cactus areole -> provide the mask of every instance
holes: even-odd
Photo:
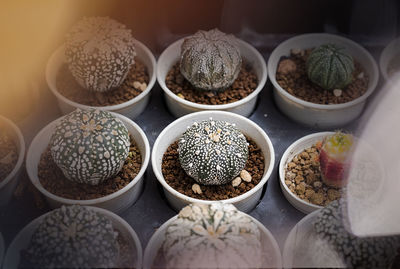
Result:
[[[309,56],[306,63],[306,69],[308,77],[312,82],[327,90],[342,89],[352,81],[353,77],[354,65],[353,58],[342,50],[344,49],[332,44],[325,44],[314,49]]]
[[[165,234],[165,239],[162,246],[163,251],[166,258],[166,268],[261,268],[262,256],[261,238],[259,229],[256,223],[250,219],[247,215],[239,211],[232,204],[214,203],[209,205],[201,204],[192,204],[185,207],[180,211],[178,217],[167,228]]]
[[[198,31],[193,35],[185,39],[181,47],[180,70],[183,76],[195,87],[201,90],[222,90],[230,86],[235,80],[240,72],[242,61],[240,51],[236,44],[236,38],[232,35],[228,35],[216,29],[208,31]]]
[[[114,229],[111,221],[107,217],[88,208],[77,205],[71,206],[64,206],[49,213],[38,226],[32,235],[31,240],[26,251],[27,260],[38,268],[102,268],[115,267],[119,254],[119,245],[117,239],[118,234]]]
[[[125,79],[131,67],[134,63],[134,58],[136,55],[134,44],[134,40],[129,29],[124,25],[114,20],[107,17],[89,17],[83,19],[74,25],[67,35],[65,45],[65,55],[68,66],[72,74],[78,83],[84,88],[89,90],[103,92],[119,86]]]
[[[78,109],[67,115],[59,121],[51,138],[50,144],[52,157],[54,161],[63,172],[67,179],[80,183],[95,185],[117,174],[122,167],[129,153],[130,140],[128,131],[123,122],[107,111],[95,110],[82,110]]]
[[[323,141],[319,156],[321,173],[322,180],[329,186],[336,187],[344,187],[347,182],[347,172],[350,166],[350,158],[349,158],[353,148],[353,136],[350,134],[345,134],[340,132],[336,132],[335,134],[325,137]]]
[[[223,121],[210,119],[194,123],[186,130],[178,142],[179,148],[179,156],[180,164],[187,174],[200,184],[207,185],[220,185],[225,184],[233,180],[240,172],[244,168],[248,158],[248,144],[244,135],[233,124]]]

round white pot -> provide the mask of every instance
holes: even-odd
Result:
[[[264,225],[254,218],[250,216],[249,217],[255,222],[260,230],[261,234],[261,241],[263,249],[263,253],[266,259],[263,262],[263,268],[282,268],[282,259],[280,250],[278,245],[275,239],[271,233]],[[143,264],[143,269],[147,269],[154,268],[154,263],[157,256],[158,251],[162,246],[165,236],[166,230],[171,223],[177,219],[176,215],[162,225],[153,235],[150,240],[145,249]]]
[[[291,191],[285,183],[286,167],[291,162],[295,155],[301,153],[304,149],[309,148],[317,142],[322,141],[324,137],[328,135],[332,135],[334,132],[321,132],[308,135],[299,139],[290,145],[283,154],[279,165],[279,169],[280,185],[283,193],[286,198],[295,208],[304,213],[307,214],[319,209],[323,207],[305,201],[300,198]]]
[[[22,229],[13,240],[8,249],[5,256],[3,268],[11,269],[18,268],[20,261],[20,252],[28,247],[32,236],[34,232],[43,220],[50,212],[49,212],[35,219]],[[94,207],[88,207],[91,209],[105,216],[110,219],[113,225],[114,229],[117,229],[130,244],[134,249],[132,253],[134,256],[135,264],[132,264],[132,267],[141,268],[142,264],[143,256],[143,252],[141,244],[139,239],[137,235],[130,225],[127,222],[117,215],[109,211],[100,208]]]
[[[313,224],[317,217],[318,211],[316,211],[302,218],[291,230],[285,242],[282,256],[283,260],[283,268],[324,268],[326,267],[331,268],[346,268],[346,266],[333,248],[324,240],[317,236],[313,229]]]
[[[220,105],[210,105],[194,103],[179,97],[170,90],[166,85],[165,81],[167,74],[174,64],[179,61],[180,57],[181,48],[184,38],[183,38],[168,46],[160,56],[157,63],[157,79],[159,84],[164,91],[167,105],[169,109],[176,118],[194,112],[206,110],[223,110],[239,114],[245,116],[249,116],[255,108],[257,97],[265,85],[267,78],[267,70],[265,61],[261,54],[252,46],[243,40],[237,39],[239,48],[242,56],[253,68],[255,70],[258,80],[258,85],[254,92],[240,100],[232,103]]]
[[[9,202],[18,183],[19,173],[20,175],[22,165],[25,155],[25,142],[22,134],[20,130],[13,122],[6,118],[0,115],[0,123],[4,124],[9,131],[9,134],[12,138],[17,147],[18,155],[18,159],[16,164],[13,169],[10,173],[4,180],[0,181],[0,207],[5,206]]]
[[[71,205],[76,204],[94,206],[100,207],[109,210],[113,212],[120,213],[132,205],[139,197],[143,188],[144,174],[148,165],[150,157],[150,148],[148,140],[145,134],[139,126],[131,120],[124,116],[114,113],[112,114],[121,119],[134,139],[141,153],[142,159],[142,165],[140,170],[136,177],[125,187],[109,195],[99,198],[87,200],[76,200],[64,198],[53,194],[46,190],[42,185],[38,177],[38,166],[42,154],[46,149],[57,124],[62,118],[57,119],[49,124],[40,131],[33,140],[27,154],[26,167],[28,175],[32,183],[46,198],[49,204],[53,208],[57,208],[63,205]]]
[[[400,54],[400,38],[395,38],[397,39],[392,40],[384,49],[381,53],[379,61],[379,65],[381,73],[385,81],[389,81],[388,68],[390,63],[394,58]]]
[[[96,107],[100,109],[118,113],[133,119],[143,112],[150,98],[150,92],[156,81],[156,60],[151,52],[144,44],[139,41],[135,40],[135,47],[137,55],[136,57],[141,60],[146,67],[149,75],[149,82],[146,89],[141,94],[130,100],[120,104],[108,106]],[[57,76],[60,69],[66,62],[64,53],[65,49],[64,45],[63,45],[57,49],[50,58],[46,67],[46,80],[49,87],[57,99],[59,107],[63,115],[73,111],[77,108],[84,109],[91,108],[89,106],[78,103],[68,99],[59,93],[56,82]]]
[[[162,162],[162,158],[168,147],[174,142],[179,139],[184,132],[193,122],[198,121],[206,120],[211,117],[216,120],[223,120],[231,123],[235,123],[237,128],[241,130],[243,134],[249,136],[260,148],[264,156],[265,168],[263,176],[261,180],[254,188],[243,194],[234,198],[223,200],[221,202],[230,203],[236,206],[238,210],[247,212],[253,209],[261,197],[263,187],[271,175],[275,161],[275,155],[273,146],[267,134],[256,124],[250,120],[242,116],[233,113],[222,111],[204,111],[187,115],[176,120],[166,127],[160,134],[154,144],[152,154],[152,167],[155,175],[162,186],[166,197],[173,208],[178,211],[185,206],[191,203],[204,203],[209,204],[216,201],[201,200],[193,198],[180,193],[171,187],[165,180],[162,174],[161,168]]]
[[[359,116],[362,112],[368,96],[373,92],[377,85],[379,76],[378,68],[371,54],[358,44],[346,38],[330,34],[316,33],[318,34],[307,34],[296,36],[285,41],[275,48],[268,61],[268,74],[274,88],[274,95],[275,101],[281,111],[293,120],[306,125],[321,128],[330,128],[342,126],[350,122]],[[345,52],[349,54],[362,65],[369,78],[368,88],[366,93],[358,98],[347,103],[327,105],[317,104],[305,101],[290,94],[279,85],[276,80],[276,71],[281,57],[290,55],[290,49],[306,49],[315,47],[328,43],[333,43],[343,47]]]
[[[2,268],[2,264],[5,251],[5,246],[3,238],[0,232],[0,268]]]

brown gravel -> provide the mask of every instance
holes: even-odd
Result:
[[[149,82],[149,77],[147,69],[143,63],[136,59],[134,64],[128,74],[127,77],[120,87],[106,92],[96,92],[90,91],[80,86],[70,72],[66,64],[63,65],[58,73],[56,83],[59,93],[71,100],[81,104],[93,106],[107,106],[120,104],[128,101],[139,95],[143,90],[138,87],[134,88],[134,82],[146,83],[146,86]]]
[[[194,193],[192,189],[193,184],[197,184],[195,180],[186,174],[179,162],[178,147],[178,141],[176,141],[168,147],[163,156],[162,163],[162,173],[167,183],[176,190],[181,193],[194,198],[205,200],[222,200],[232,198],[240,195],[248,191],[254,187],[260,182],[264,172],[264,158],[261,149],[257,146],[255,142],[248,138],[249,146],[249,157],[244,169],[248,171],[252,177],[251,182],[246,182],[242,180],[238,187],[233,187],[231,183],[229,183],[222,185],[200,185],[202,192],[201,194]]]
[[[94,186],[70,181],[66,178],[61,170],[52,159],[50,148],[47,148],[45,152],[42,154],[38,169],[38,175],[40,182],[46,190],[58,196],[70,199],[79,200],[86,200],[99,198],[115,192],[123,188],[133,180],[139,172],[142,164],[142,158],[139,149],[131,136],[131,144],[128,157],[119,173],[113,178],[108,179],[98,185]]]
[[[341,197],[341,193],[340,189],[330,187],[324,184],[321,177],[319,158],[319,151],[321,143],[318,143],[310,148],[304,150],[293,158],[287,165],[285,169],[285,184],[289,187],[290,191],[303,200],[316,205],[325,206]]]
[[[180,71],[179,61],[171,68],[166,77],[166,85],[173,93],[186,100],[200,104],[217,105],[230,103],[238,101],[244,98],[253,92],[257,88],[258,84],[257,76],[249,64],[242,64],[240,72],[237,78],[231,86],[222,91],[204,91],[194,88],[183,76]]]
[[[276,77],[278,84],[289,93],[303,100],[314,103],[321,104],[337,104],[349,102],[363,95],[367,90],[369,80],[367,74],[360,64],[355,61],[355,69],[353,75],[353,81],[342,90],[342,94],[339,96],[335,96],[332,90],[325,90],[319,86],[311,82],[308,78],[305,67],[307,59],[312,49],[307,49],[307,50],[291,52],[290,57],[282,57],[278,66]]]
[[[14,142],[12,138],[9,134],[9,130],[4,125],[0,124],[0,182],[2,181],[11,173],[15,166],[18,160],[18,153],[17,146]]]

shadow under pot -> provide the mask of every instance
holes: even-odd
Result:
[[[290,118],[305,125],[320,128],[332,128],[342,126],[352,121],[361,115],[367,99],[376,88],[379,77],[377,65],[369,52],[355,42],[339,36],[328,34],[305,34],[288,39],[275,48],[268,61],[268,73],[274,88],[274,98],[280,110]]]
[[[131,120],[119,114],[96,110],[78,110],[73,112],[54,121],[41,130],[33,140],[27,155],[27,172],[32,183],[45,197],[51,207],[56,208],[62,205],[82,204],[101,207],[114,212],[120,213],[132,205],[138,198],[143,188],[144,174],[150,158],[150,147],[146,136],[140,127]]]
[[[104,17],[89,17],[81,20],[72,27],[66,36],[65,43],[52,54],[46,66],[46,81],[51,91],[56,97],[61,111],[64,115],[71,112],[77,108],[84,109],[95,107],[100,109],[118,113],[133,119],[143,112],[149,100],[151,89],[154,85],[156,78],[156,61],[150,50],[141,42],[133,38],[126,26],[112,19]],[[88,37],[82,40],[82,36]]]
[[[6,118],[0,115],[0,207],[5,206],[9,202],[16,187],[17,186],[22,165],[25,155],[25,144],[23,136],[20,130],[13,122]]]
[[[233,113],[221,111],[204,111],[187,115],[173,122],[162,131],[156,141],[152,153],[152,164],[154,173],[162,186],[167,199],[173,208],[178,211],[187,204],[196,202],[209,204],[215,201],[221,201],[235,205],[239,210],[247,212],[253,209],[260,200],[263,187],[271,175],[275,161],[274,148],[268,136],[258,125],[244,117]]]
[[[12,241],[7,251],[4,261],[4,268],[14,269],[19,268],[141,268],[143,250],[138,236],[129,224],[119,216],[109,211],[96,207],[73,205],[53,210],[35,219],[22,229]]]
[[[164,92],[168,108],[175,117],[180,117],[189,113],[206,110],[221,110],[236,113],[247,117],[254,111],[258,95],[265,85],[267,78],[267,71],[265,62],[262,56],[256,49],[246,42],[235,37],[221,32],[217,28],[209,31],[198,31],[193,35],[179,40],[170,45],[160,56],[157,63],[157,79]]]

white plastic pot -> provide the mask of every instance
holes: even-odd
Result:
[[[263,268],[282,268],[282,262],[281,253],[278,245],[275,239],[269,230],[261,223],[257,220],[250,216],[247,217],[251,218],[255,222],[260,230],[261,234],[261,241],[263,249],[263,253],[266,259],[263,262]],[[175,216],[166,222],[154,233],[145,249],[143,264],[143,269],[147,269],[154,268],[154,263],[157,256],[158,251],[162,246],[165,236],[166,230],[171,223],[176,220],[177,216]]]
[[[131,120],[124,116],[114,113],[112,114],[121,119],[136,142],[142,157],[142,163],[140,171],[134,179],[125,187],[113,193],[103,197],[87,200],[76,200],[64,198],[51,193],[42,186],[38,177],[38,166],[42,154],[46,149],[57,124],[62,118],[57,119],[49,124],[40,131],[33,140],[27,153],[26,168],[30,179],[32,183],[45,197],[51,208],[57,208],[63,205],[71,205],[76,204],[100,207],[109,210],[113,212],[120,213],[132,205],[139,197],[143,188],[144,174],[148,165],[150,157],[150,148],[148,140],[145,134],[139,126]]]
[[[180,57],[181,48],[184,38],[183,38],[168,46],[160,56],[157,63],[157,79],[159,84],[164,91],[167,105],[169,109],[176,118],[194,112],[206,110],[223,110],[239,114],[245,116],[249,116],[255,108],[257,97],[265,85],[267,78],[267,70],[265,61],[261,54],[252,46],[243,40],[237,39],[239,48],[242,56],[253,68],[258,78],[258,85],[254,92],[242,99],[233,103],[218,105],[214,105],[198,104],[179,97],[170,90],[166,85],[165,81],[167,74],[174,64],[179,61]]]
[[[268,136],[257,124],[246,118],[237,114],[223,111],[204,111],[187,115],[176,120],[166,127],[160,134],[154,144],[152,154],[152,167],[155,175],[162,186],[166,197],[168,201],[175,210],[178,211],[185,206],[191,203],[204,203],[209,204],[216,201],[200,200],[185,195],[177,191],[166,182],[162,174],[161,168],[162,162],[162,158],[167,149],[171,144],[179,139],[184,132],[193,122],[198,121],[206,120],[211,117],[215,120],[223,120],[231,123],[235,123],[237,128],[241,130],[243,134],[249,136],[260,148],[264,156],[265,168],[263,176],[260,182],[253,188],[247,192],[234,198],[222,200],[222,202],[234,204],[238,210],[247,212],[253,209],[261,197],[263,187],[271,175],[275,161],[275,155],[273,146]]]
[[[136,57],[147,67],[147,71],[149,75],[149,82],[146,89],[141,94],[130,100],[120,104],[108,106],[96,107],[100,109],[118,113],[133,119],[143,112],[149,100],[150,92],[156,81],[156,61],[150,50],[142,43],[136,40],[135,41],[135,47],[137,55]],[[60,94],[57,88],[56,80],[60,69],[66,62],[64,53],[65,47],[61,45],[53,54],[49,60],[46,67],[46,80],[50,89],[57,99],[59,107],[63,115],[73,111],[77,108],[84,109],[90,108],[90,106],[80,104],[69,99]]]
[[[9,202],[18,183],[18,179],[20,174],[22,165],[25,155],[25,142],[22,134],[20,130],[13,122],[6,118],[0,115],[0,123],[4,125],[10,133],[8,133],[13,140],[17,147],[18,159],[13,169],[10,173],[4,180],[0,181],[0,207],[5,206]]]
[[[313,229],[313,224],[317,217],[318,211],[316,211],[302,218],[291,230],[285,242],[282,256],[283,260],[283,268],[290,268],[347,268],[340,257],[334,249],[330,247],[329,243],[317,236]]]
[[[333,134],[333,132],[321,132],[308,135],[299,139],[289,146],[282,156],[279,166],[280,185],[283,193],[286,198],[295,208],[304,213],[307,214],[319,209],[323,206],[316,205],[305,201],[300,198],[289,189],[285,182],[286,168],[287,166],[297,154],[301,153],[305,149],[309,148],[317,142],[322,141],[324,137],[328,136]]]
[[[3,268],[11,269],[18,268],[20,261],[20,255],[21,251],[26,249],[29,245],[29,243],[34,232],[46,216],[52,212],[49,212],[35,219],[22,229],[13,240],[8,249],[5,256]],[[127,222],[117,215],[109,211],[99,208],[93,207],[89,207],[90,209],[95,211],[105,216],[110,219],[113,225],[114,229],[117,229],[130,244],[134,249],[131,254],[134,255],[135,264],[132,264],[132,267],[137,268],[141,268],[143,259],[142,257],[143,253],[142,247],[139,239],[137,235],[130,225]]]
[[[381,53],[379,61],[380,70],[383,77],[385,81],[389,81],[390,79],[387,71],[390,63],[396,56],[400,55],[400,38],[396,38],[387,45]]]
[[[268,74],[274,88],[274,95],[275,101],[280,110],[290,118],[302,124],[319,128],[330,128],[342,126],[356,119],[362,112],[368,96],[373,92],[377,85],[379,77],[378,68],[373,58],[369,52],[356,43],[346,38],[340,36],[329,34],[318,33],[316,34],[307,34],[296,36],[285,41],[275,48],[268,61]],[[304,49],[313,48],[326,43],[332,43],[344,48],[345,51],[361,64],[369,78],[368,87],[366,93],[358,98],[346,103],[325,105],[323,104],[317,104],[305,101],[290,94],[279,85],[276,80],[276,71],[280,60],[282,56],[289,56],[291,49]]]

